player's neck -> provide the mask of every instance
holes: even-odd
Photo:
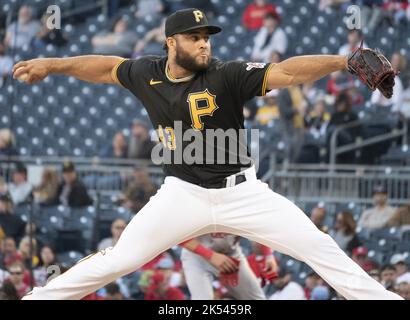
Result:
[[[167,71],[169,76],[174,79],[181,79],[189,77],[195,74],[193,72],[186,69],[177,64],[176,62],[171,59],[169,59],[167,65],[168,69]]]

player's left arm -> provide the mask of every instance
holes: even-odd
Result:
[[[347,69],[347,63],[348,59],[346,56],[334,55],[311,55],[307,56],[300,56],[292,57],[281,62],[271,66],[268,71],[266,87],[269,90],[298,85],[307,82],[313,82],[322,78],[333,72]]]

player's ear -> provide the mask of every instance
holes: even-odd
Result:
[[[166,39],[166,43],[168,47],[169,50],[172,46],[173,47],[175,48],[176,44],[176,41],[174,37],[169,37]]]

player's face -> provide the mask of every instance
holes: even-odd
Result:
[[[184,34],[180,34],[176,36],[176,63],[185,69],[194,72],[205,70],[209,66],[211,59],[211,47],[209,39],[209,32],[205,29],[189,33]]]

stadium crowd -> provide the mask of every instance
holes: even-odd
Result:
[[[376,112],[388,112],[409,123],[410,117],[410,73],[407,56],[402,52],[392,52],[390,57],[394,69],[401,72],[396,78],[393,98],[386,100],[377,90],[370,95],[346,72],[335,72],[321,84],[309,83],[300,86],[270,91],[266,96],[255,99],[243,108],[246,122],[267,128],[273,122],[278,123],[287,149],[284,159],[292,163],[312,163],[327,162],[330,136],[338,126],[358,120],[363,106]],[[29,204],[43,208],[61,206],[71,208],[80,208],[95,205],[96,200],[88,191],[89,186],[78,174],[73,162],[65,162],[61,168],[44,167],[39,185],[29,183],[27,167],[21,162],[16,162],[10,179],[0,171],[0,299],[19,299],[34,285],[44,285],[57,266],[61,273],[72,265],[58,259],[62,252],[57,252],[55,243],[46,237],[39,237],[40,229],[36,223],[27,223],[15,212]],[[410,248],[397,244],[387,260],[370,255],[369,240],[371,235],[392,232],[399,234],[410,244],[410,199],[407,205],[399,207],[389,206],[387,186],[379,185],[373,191],[374,206],[362,211],[358,220],[348,209],[330,213],[321,202],[307,213],[318,228],[332,236],[339,246],[367,272],[389,290],[396,292],[406,299],[410,300]],[[136,59],[143,55],[163,53],[164,33],[164,17],[170,12],[183,8],[196,6],[206,12],[209,17],[217,19],[219,6],[210,1],[139,0],[126,3],[135,9],[132,16],[136,19],[150,15],[159,23],[142,37],[129,27],[130,20],[116,14],[120,8],[119,1],[112,1],[109,12],[113,26],[95,34],[90,41],[94,54],[117,55]],[[153,299],[190,299],[179,256],[180,249],[175,247],[157,257],[135,272],[119,279],[85,298],[90,300]],[[265,259],[258,246],[243,240],[244,250],[247,254],[251,268],[259,279],[268,299],[322,300],[343,299],[316,274],[306,266],[293,267],[292,260],[274,252],[279,268],[277,277],[267,282],[259,275]],[[286,58],[289,48],[295,45],[289,41],[281,16],[274,0],[249,0],[242,13],[242,26],[255,41],[248,58],[256,62],[277,63]],[[14,51],[25,46],[40,48],[50,45],[63,46],[70,42],[69,36],[59,29],[49,30],[46,25],[47,14],[43,15],[28,4],[19,8],[17,18],[0,32],[0,87],[10,76]],[[357,49],[366,35],[386,26],[397,27],[410,24],[410,7],[407,1],[377,1],[317,0],[317,11],[334,10],[346,10],[347,5],[356,4],[363,8],[363,30],[354,29],[347,32],[346,41],[338,50],[339,54],[346,55]],[[140,119],[132,121],[128,136],[118,129],[110,143],[103,146],[98,153],[98,157],[113,159],[150,159],[151,150],[155,144],[151,139],[150,125]],[[115,204],[136,215],[157,189],[147,171],[136,167],[127,179],[126,187],[116,197]],[[110,225],[111,236],[99,240],[92,250],[102,250],[114,245],[130,220],[117,217]],[[13,129],[0,128],[0,156],[19,156],[19,149]],[[346,131],[339,138],[338,145],[352,143],[363,134],[363,128],[357,127]],[[216,299],[231,299],[230,292],[215,278],[214,292]],[[367,158],[355,159],[348,153],[338,157],[337,163],[372,162]],[[304,269],[305,275],[302,279],[298,276]],[[313,136],[315,143],[308,143]]]

